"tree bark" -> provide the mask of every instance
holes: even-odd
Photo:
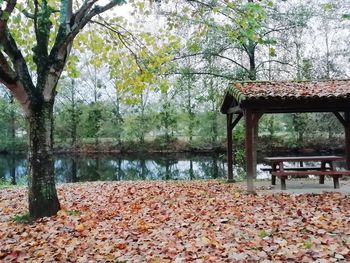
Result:
[[[29,126],[29,176],[28,180],[29,188],[29,212],[32,219],[55,215],[60,209],[60,205],[58,199],[55,184],[54,173],[53,150],[53,102],[44,102],[32,108],[31,113],[28,118]]]
[[[11,144],[14,145],[16,138],[16,119],[14,107],[14,98],[12,94],[10,94],[10,128],[11,140]]]

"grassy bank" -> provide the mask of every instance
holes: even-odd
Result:
[[[79,140],[75,145],[71,145],[70,141],[55,139],[54,150],[57,153],[150,153],[167,152],[174,153],[178,152],[201,153],[212,153],[216,152],[221,153],[226,153],[226,139],[222,138],[215,143],[195,137],[193,141],[190,141],[185,138],[174,138],[168,141],[164,137],[146,138],[145,142],[129,141],[118,142],[114,139],[110,138],[100,138],[97,142],[93,139],[87,138]],[[303,142],[296,142],[293,138],[280,134],[272,137],[264,135],[260,136],[257,143],[257,148],[259,152],[276,152],[281,153],[285,152],[304,153],[321,153],[342,152],[344,148],[344,143],[343,138],[339,138],[332,140],[323,139],[316,137]],[[0,143],[0,153],[27,153],[27,145],[24,139],[18,140],[14,142],[4,142]],[[244,139],[241,134],[240,136],[234,136],[234,149],[240,151],[244,151]]]

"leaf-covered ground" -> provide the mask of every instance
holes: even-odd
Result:
[[[58,189],[62,209],[57,216],[43,219],[31,224],[14,223],[13,216],[27,212],[27,193],[25,188],[0,189],[0,261],[65,262],[237,262],[350,262],[350,196],[337,193],[325,193],[318,195],[289,195],[285,194],[263,195],[245,195],[238,186],[214,181],[200,182],[104,182],[60,185]]]

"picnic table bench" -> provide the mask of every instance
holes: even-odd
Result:
[[[272,185],[276,185],[276,177],[280,178],[281,184],[281,189],[286,191],[286,178],[296,176],[305,176],[312,175],[319,176],[319,183],[324,185],[324,180],[325,176],[331,176],[333,179],[334,188],[339,188],[339,178],[344,175],[350,175],[350,170],[336,170],[334,166],[334,162],[344,160],[344,157],[340,156],[293,156],[289,157],[265,157],[264,160],[272,166],[267,168],[262,168],[262,170],[269,171],[271,174]],[[300,167],[284,167],[284,162],[296,162],[300,163]],[[304,166],[304,162],[315,162],[321,164],[318,166]]]

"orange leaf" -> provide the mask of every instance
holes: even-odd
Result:
[[[124,243],[120,243],[116,245],[116,249],[117,248],[121,250],[123,250],[127,248],[127,245]]]
[[[81,232],[85,230],[84,225],[83,224],[79,224],[75,226],[75,230],[79,232]]]

